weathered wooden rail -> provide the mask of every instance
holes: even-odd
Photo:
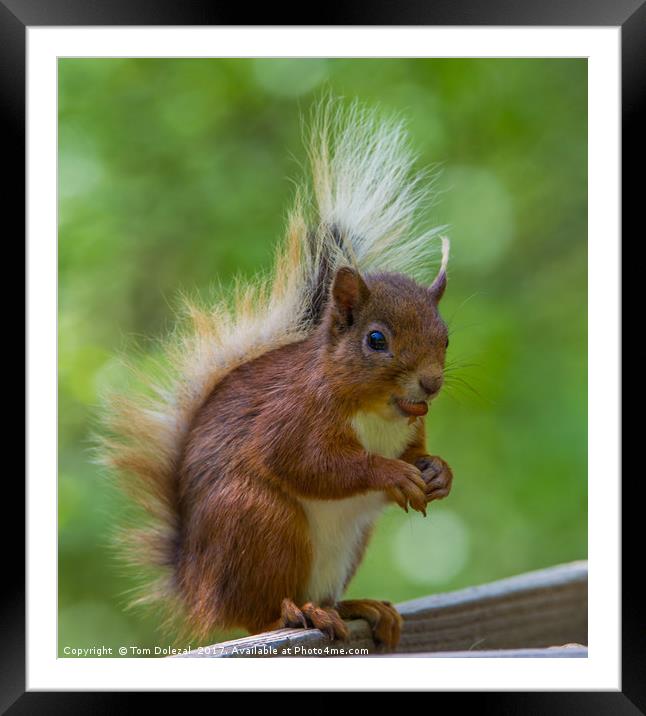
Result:
[[[182,655],[178,658],[217,658],[247,656],[265,657],[282,656],[344,656],[348,655],[454,657],[587,657],[587,562],[574,562],[454,592],[430,596],[398,604],[397,608],[405,619],[401,639],[397,652],[381,653],[372,639],[369,627],[363,620],[349,622],[350,638],[343,642],[332,642],[319,630],[285,629],[212,645]]]

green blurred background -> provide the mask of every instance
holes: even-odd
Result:
[[[405,116],[422,165],[441,163],[440,196],[431,212],[434,223],[451,225],[452,252],[449,287],[441,308],[451,327],[450,359],[460,362],[462,383],[444,391],[428,415],[429,447],[452,465],[456,482],[448,500],[431,505],[428,518],[388,508],[348,594],[398,601],[475,584],[583,557],[587,555],[587,158],[587,61],[528,59],[476,60],[60,59],[59,76],[59,648],[167,644],[175,635],[158,633],[155,615],[123,610],[132,581],[109,551],[109,536],[124,507],[92,460],[91,445],[99,392],[125,381],[116,354],[155,353],[155,341],[171,328],[179,291],[206,294],[214,284],[230,285],[235,275],[250,276],[269,266],[304,159],[299,118],[323,92],[359,99]]]

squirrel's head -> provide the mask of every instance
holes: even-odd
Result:
[[[331,360],[330,365],[339,378],[338,384],[347,386],[350,398],[361,408],[392,416],[399,414],[413,418],[427,414],[429,401],[437,395],[443,383],[443,375],[448,336],[447,326],[439,315],[438,306],[446,285],[446,272],[444,266],[430,287],[423,286],[402,274],[381,273],[362,276],[354,269],[343,267],[338,270],[332,280],[322,328],[326,333],[326,353]]]

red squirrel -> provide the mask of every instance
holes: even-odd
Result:
[[[237,289],[234,303],[223,300],[204,310],[189,305],[190,326],[169,342],[167,379],[144,395],[110,396],[105,414],[109,433],[103,440],[103,460],[119,475],[121,485],[149,515],[147,523],[123,533],[128,558],[139,565],[163,567],[162,577],[145,589],[141,601],[160,601],[182,616],[191,633],[205,639],[214,628],[241,627],[253,633],[285,627],[318,628],[333,638],[346,638],[346,619],[363,618],[370,624],[376,642],[392,649],[399,641],[402,619],[389,601],[341,599],[362,558],[376,520],[388,502],[426,514],[428,502],[446,497],[451,488],[452,470],[441,458],[427,454],[424,419],[429,403],[441,389],[449,333],[437,309],[447,282],[448,240],[442,237],[442,264],[430,287],[416,282],[411,276],[439,229],[416,234],[414,222],[425,182],[424,174],[412,174],[413,158],[400,122],[383,119],[356,103],[344,108],[333,102],[316,108],[309,147],[315,200],[300,192],[271,276]]]

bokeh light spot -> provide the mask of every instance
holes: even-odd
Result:
[[[402,573],[407,579],[416,584],[443,584],[455,577],[467,564],[470,553],[470,541],[468,528],[462,519],[452,511],[431,506],[427,518],[410,520],[401,525],[395,536],[393,547],[395,554],[395,562]]]
[[[451,227],[450,231],[454,258],[461,266],[469,265],[479,270],[485,269],[496,264],[511,243],[514,232],[512,202],[509,192],[494,173],[484,168],[472,166],[458,166],[445,169],[441,178],[441,186],[447,191],[442,196],[438,211]]]
[[[288,97],[296,97],[307,93],[316,88],[327,76],[327,61],[323,59],[258,59],[254,61],[253,70],[255,79],[260,86],[271,94]]]
[[[89,193],[95,189],[103,178],[104,172],[103,167],[97,157],[88,153],[84,154],[61,151],[59,159],[59,193],[62,198],[69,198]]]

